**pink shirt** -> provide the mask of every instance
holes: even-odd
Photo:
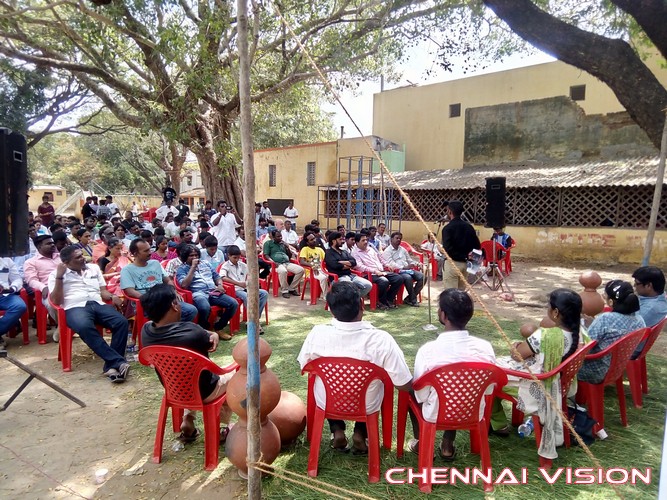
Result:
[[[365,272],[380,272],[384,271],[385,263],[381,255],[373,248],[369,245],[365,251],[361,251],[356,245],[352,251],[352,255],[356,261],[356,269]]]
[[[25,261],[24,266],[24,280],[32,289],[42,291],[48,284],[48,278],[52,271],[54,271],[61,262],[61,260],[58,253],[54,253],[52,258],[45,257],[38,253],[35,256]]]

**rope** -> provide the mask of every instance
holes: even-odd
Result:
[[[31,467],[36,471],[44,476],[50,480],[54,483],[60,486],[75,496],[76,496],[85,500],[92,500],[92,499],[81,494],[69,487],[64,484],[47,473],[38,466],[34,464],[28,460],[24,458],[15,452],[10,448],[1,443],[0,442],[0,447],[1,447],[11,453],[12,455],[25,464]]]
[[[429,241],[432,236],[439,249],[448,260],[452,261],[449,255],[437,239],[406,192],[400,187],[393,174],[388,168],[380,156],[374,149],[353,118],[341,100],[338,94],[312,57],[296,35],[291,26],[283,16],[277,5],[273,2],[269,2],[275,13],[289,32],[301,51],[318,75],[323,84],[339,104],[352,123],[366,145],[379,163],[383,172],[387,175],[391,182],[428,233]],[[539,385],[540,389],[554,409],[559,412],[564,423],[568,429],[574,436],[578,443],[597,468],[602,469],[602,465],[577,433],[562,409],[558,409],[556,402],[551,396],[542,383],[530,369],[526,362],[490,311],[459,269],[453,266],[459,278],[467,284],[466,290],[481,307],[508,346],[514,359],[519,359],[531,379]],[[612,484],[613,489],[619,498],[624,498],[617,485]]]
[[[374,500],[373,498],[355,491],[347,490],[343,488],[321,481],[284,469],[279,469],[272,465],[261,462],[249,462],[247,465],[264,473],[269,474],[292,483],[312,489],[324,494],[326,498],[333,496],[344,500],[353,497],[360,498],[366,500]],[[331,489],[344,493],[345,496],[332,492]],[[287,475],[296,476],[299,480],[287,477]],[[280,470],[283,474],[276,472],[276,470]]]

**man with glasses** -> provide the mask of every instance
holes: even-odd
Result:
[[[644,320],[647,326],[653,326],[662,320],[667,314],[667,300],[664,295],[665,283],[665,277],[663,273],[659,268],[652,266],[644,266],[635,270],[632,275],[634,279],[634,286],[635,292],[639,299],[640,305],[640,310],[638,313]]]

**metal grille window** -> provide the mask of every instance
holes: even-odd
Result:
[[[449,116],[450,118],[459,117],[461,116],[461,103],[458,103],[454,104],[450,104],[449,107]]]
[[[269,187],[276,187],[276,165],[269,165]]]
[[[314,162],[308,162],[307,165],[307,186],[315,186],[316,184],[316,163]]]
[[[586,90],[586,85],[578,85],[576,86],[571,86],[570,89],[570,98],[575,101],[581,101],[585,100]]]

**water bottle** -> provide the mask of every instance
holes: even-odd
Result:
[[[531,435],[534,429],[533,419],[530,416],[525,422],[519,426],[517,430],[518,434],[521,438],[524,438]]]
[[[132,333],[128,333],[128,338],[126,350],[126,357],[128,362],[132,362],[137,360],[136,354],[137,348],[137,347],[134,343],[132,337]]]

